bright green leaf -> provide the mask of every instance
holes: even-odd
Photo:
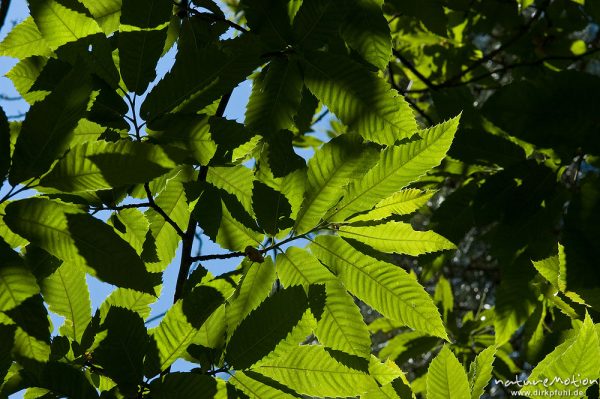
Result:
[[[467,375],[459,361],[447,346],[444,346],[440,352],[430,364],[427,375],[427,397],[430,399],[470,399],[471,397]]]
[[[338,276],[346,288],[360,299],[387,317],[400,321],[412,328],[446,339],[448,339],[439,313],[431,298],[417,281],[400,267],[376,260],[360,253],[339,237],[331,236],[319,236],[310,246],[312,252]]]

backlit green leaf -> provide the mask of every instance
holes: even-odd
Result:
[[[13,28],[0,44],[0,55],[22,59],[32,56],[49,56],[51,51],[38,29],[32,17],[28,17],[22,22]]]
[[[331,141],[321,147],[310,160],[308,164],[308,170],[307,185],[303,202],[300,210],[296,218],[295,230],[299,233],[304,233],[317,226],[327,211],[336,204],[344,193],[344,188],[349,182],[365,173],[377,160],[377,151],[373,148],[361,146],[359,142],[351,140],[344,136]]]
[[[331,236],[319,236],[310,246],[311,251],[338,276],[347,289],[370,306],[385,316],[402,322],[413,328],[447,340],[447,336],[439,312],[431,298],[417,281],[400,267],[376,260],[360,253],[339,237]]]
[[[339,231],[339,235],[346,238],[354,239],[370,246],[378,251],[385,252],[403,254],[414,256],[421,255],[426,253],[457,248],[452,243],[443,237],[432,231],[415,231],[410,224],[390,221],[386,223],[372,226],[340,226]]]
[[[381,152],[379,162],[365,174],[363,178],[352,183],[348,186],[347,191],[343,198],[330,216],[330,220],[343,220],[352,214],[370,209],[384,199],[414,181],[441,162],[451,144],[457,129],[459,117],[435,126],[429,129],[419,132],[421,139],[404,144],[388,147]]]
[[[56,0],[28,0],[29,7],[34,20],[46,43],[54,50],[63,45],[97,33],[103,33],[99,25],[95,20],[75,10],[68,8]]]
[[[69,262],[63,262],[53,274],[46,278],[41,283],[41,291],[43,296],[51,311],[65,317],[65,322],[60,331],[64,335],[78,342],[80,342],[85,329],[91,319],[91,308],[90,297],[85,277],[85,271],[82,266]]]
[[[270,363],[262,363],[253,370],[273,379],[301,394],[314,396],[341,397],[355,396],[374,388],[378,385],[373,378],[364,372],[347,367],[331,357],[324,347],[316,345],[309,345],[305,346],[299,346],[285,356],[273,359]]]
[[[49,169],[52,162],[67,148],[69,141],[72,136],[72,131],[83,116],[92,90],[90,78],[87,74],[74,68],[44,100],[33,105],[28,112],[16,142],[9,179],[11,183],[15,184],[34,177],[38,177]]]
[[[89,267],[89,271],[99,278],[107,282],[153,294],[158,277],[147,272],[145,267],[133,248],[116,234],[110,226],[75,208],[42,198],[32,198],[13,202],[6,209],[5,221],[10,228],[63,261],[83,264]]]
[[[225,358],[235,369],[243,369],[248,368],[275,349],[278,343],[283,340],[300,321],[308,306],[307,296],[303,288],[298,286],[279,291],[267,299],[257,308],[245,317],[234,332],[227,345]]]
[[[467,375],[459,361],[447,346],[444,346],[440,352],[430,364],[427,375],[427,397],[431,399],[470,399],[470,394],[469,383],[467,379]]]
[[[383,80],[354,61],[346,57],[322,52],[307,53],[303,61],[305,77],[305,83],[312,93],[328,107],[351,131],[355,131],[366,139],[378,143],[392,145],[398,140],[410,137],[417,132],[417,124],[408,103]]]
[[[292,125],[300,104],[303,84],[301,73],[298,64],[293,60],[275,59],[254,79],[252,93],[246,108],[245,123],[250,127],[260,132],[267,133],[276,132],[282,129],[289,129]]]

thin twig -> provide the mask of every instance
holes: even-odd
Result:
[[[213,13],[201,12],[195,9],[190,7],[185,3],[177,4],[179,3],[174,2],[178,7],[186,12],[189,12],[198,17],[215,21],[223,22],[232,28],[244,33],[248,33],[249,30],[234,22],[218,15]]]
[[[154,199],[148,183],[144,183],[144,188],[147,195],[149,206],[154,210],[168,223],[173,227],[179,236],[183,238],[185,237],[185,233],[179,226],[176,222],[171,219],[169,215],[167,215],[165,211],[156,203]]]
[[[531,27],[539,18],[542,14],[548,2],[546,4],[539,8],[529,21],[520,29],[518,33],[497,48],[478,60],[462,71],[453,77],[449,79],[446,83],[454,82],[461,79],[467,74],[488,61],[492,60],[496,55],[504,51],[525,36]]]
[[[433,125],[433,121],[424,111],[424,110],[419,107],[417,103],[407,96],[404,96],[404,98],[419,114],[422,117],[427,121],[429,125]],[[393,88],[395,88],[398,92],[402,92],[401,88],[397,85],[394,78],[394,74],[390,63],[388,66],[388,71],[390,79],[390,82]]]
[[[438,86],[426,77],[420,72],[419,72],[417,68],[397,50],[393,48],[393,55],[400,60],[403,65],[404,65],[416,76],[430,89],[433,90],[437,89]]]
[[[106,205],[97,207],[93,206],[91,208],[92,210],[97,211],[109,210],[113,210],[117,211],[127,209],[136,208],[151,207],[151,204],[148,202],[143,202],[141,203],[127,204],[115,206]]]

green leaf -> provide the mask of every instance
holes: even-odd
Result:
[[[66,7],[56,0],[28,0],[30,11],[35,22],[45,41],[52,50],[55,50],[68,42],[73,42],[85,37],[102,32],[97,22],[93,19],[79,12]]]
[[[245,259],[241,265],[244,270],[244,274],[237,287],[234,293],[227,301],[226,309],[228,332],[230,336],[235,330],[246,316],[260,305],[269,294],[276,280],[274,264],[270,257],[266,257],[264,263],[258,263]]]
[[[114,143],[102,141],[86,142],[71,149],[40,182],[41,186],[52,187],[65,192],[94,191],[116,187],[144,183],[164,174],[175,167],[175,163],[171,161],[162,149],[158,146],[150,144],[120,140]]]
[[[130,209],[124,209],[112,214],[108,221],[109,224],[112,225],[122,238],[126,241],[135,249],[138,254],[142,253],[145,240],[146,240],[149,230],[149,221],[145,218],[143,214],[139,209],[132,208]]]
[[[119,65],[123,80],[128,90],[139,95],[143,94],[147,90],[148,86],[156,77],[156,66],[158,61],[161,56],[167,36],[167,28],[159,30],[146,30],[126,32],[120,32],[118,38],[118,45],[120,62]],[[146,10],[147,6],[142,7]]]
[[[303,59],[305,83],[312,93],[328,107],[351,131],[355,131],[366,139],[382,144],[392,145],[398,140],[411,137],[418,129],[413,113],[408,104],[399,94],[392,90],[388,83],[349,58],[344,56],[321,52],[311,52]]]
[[[41,292],[50,310],[59,315],[65,317],[65,321],[60,330],[62,334],[77,342],[80,342],[85,329],[91,319],[91,303],[85,276],[85,272],[82,266],[69,262],[63,262],[53,274],[41,281]]]
[[[44,388],[61,397],[88,399],[97,399],[99,396],[95,388],[87,378],[83,371],[68,364],[55,361],[51,361],[47,363],[30,363],[32,372],[25,373],[25,380],[28,386],[34,386]]]
[[[0,311],[7,311],[14,308],[22,303],[28,298],[41,292],[34,276],[23,264],[8,265],[4,263],[0,268],[0,297]]]
[[[303,249],[291,246],[287,249],[285,253],[278,253],[276,260],[276,267],[278,277],[284,286],[290,286],[301,285],[307,288],[310,285],[335,281],[335,276],[325,267],[310,253]]]
[[[376,356],[370,354],[369,361],[369,374],[375,378],[380,385],[385,385],[393,381],[399,377],[403,377],[404,375],[398,365],[393,361],[388,359],[384,362],[380,361]]]
[[[339,281],[326,283],[326,297],[324,311],[317,325],[315,333],[320,343],[327,347],[357,356],[363,358],[368,359],[371,351],[371,340],[369,332],[361,314],[360,310],[356,305],[352,296],[348,294],[343,285]]]
[[[379,0],[358,0],[352,2],[346,13],[346,18],[341,28],[341,33],[342,37],[350,47],[354,49],[367,61],[381,70],[385,70],[392,55],[392,40],[388,22],[384,16],[381,8],[383,1]]]
[[[493,369],[492,367],[495,357],[496,349],[494,346],[490,346],[478,354],[474,361],[470,365],[468,376],[471,393],[471,399],[479,399],[484,392],[484,390],[491,378]]]
[[[156,272],[163,271],[169,264],[174,257],[181,238],[171,224],[166,221],[156,210],[150,208],[145,213],[150,223],[150,229],[153,240],[156,246],[156,254],[159,260],[149,257],[145,251],[142,255],[150,271]],[[177,177],[170,179],[162,192],[155,198],[155,202],[164,212],[172,221],[174,221],[184,232],[187,227],[190,215],[189,207],[186,198],[183,182],[190,179],[190,175],[188,170],[182,170],[177,175]],[[153,245],[151,241],[149,244]]]
[[[28,112],[25,120],[22,125],[15,147],[9,181],[14,185],[28,179],[39,176],[48,170],[53,161],[67,148],[74,128],[85,113],[92,89],[90,77],[75,67],[44,100],[33,105]]]
[[[246,107],[245,122],[249,127],[263,133],[269,133],[276,132],[282,129],[288,129],[293,125],[295,116],[299,108],[302,93],[303,83],[302,76],[297,62],[291,60],[276,58],[254,79],[251,96]]]
[[[4,110],[0,107],[0,181],[4,182],[4,180],[8,172],[10,166],[11,148],[10,131],[10,127]]]
[[[441,274],[435,287],[434,296],[434,302],[440,306],[443,312],[443,319],[445,323],[447,322],[448,314],[454,311],[454,298],[451,282],[442,275]]]
[[[180,372],[173,372],[165,375],[164,377],[155,379],[151,382],[150,387],[152,398],[161,399],[187,399],[195,397],[210,399],[225,399],[233,396],[229,396],[225,381],[193,372],[184,373]]]
[[[425,332],[435,336],[447,339],[447,335],[438,310],[431,298],[417,281],[400,267],[376,260],[360,253],[339,237],[331,236],[318,236],[310,246],[311,251],[326,265],[335,273],[347,289],[370,306],[385,316],[402,322],[414,329]]]
[[[14,339],[16,331],[16,326],[0,324],[0,381],[4,381],[4,379],[13,361],[12,358],[11,353],[14,343]]]
[[[146,319],[150,315],[151,311],[150,305],[156,301],[156,297],[148,294],[125,288],[116,288],[101,305],[99,309],[101,317],[101,319],[104,319],[112,307],[116,307],[130,310],[138,314],[142,319]]]
[[[303,47],[314,49],[318,48],[337,34],[339,27],[343,20],[343,16],[345,11],[345,1],[335,0],[304,0],[294,18],[293,25],[293,34],[296,42]]]
[[[231,167],[213,167],[209,168],[206,179],[208,183],[235,196],[246,212],[251,215],[254,215],[252,203],[252,196],[254,177],[252,170],[242,165]]]
[[[280,398],[287,399],[300,397],[296,394],[285,392],[278,388],[286,389],[285,387],[257,373],[250,371],[243,372],[239,371],[232,376],[230,381],[237,389],[245,393],[251,399],[278,399]]]
[[[272,236],[276,235],[279,230],[285,230],[293,225],[293,221],[290,217],[291,213],[291,205],[285,196],[281,193],[273,189],[260,181],[255,181],[252,196],[253,210],[259,225],[266,233]]]
[[[345,136],[340,136],[323,145],[308,162],[308,174],[304,200],[296,219],[295,232],[302,234],[317,226],[327,211],[337,203],[343,194],[345,185],[349,182],[365,173],[376,161],[378,153],[375,149],[361,144]]]
[[[122,4],[122,0],[105,0],[101,1],[93,0],[79,0],[87,8],[107,36],[117,30],[118,30]]]
[[[196,48],[191,47],[196,41],[190,40],[184,41],[185,45],[179,51],[173,68],[150,92],[142,105],[140,113],[147,120],[172,111],[195,112],[210,104],[246,78],[260,63],[258,51],[256,44],[250,37],[245,36],[225,42],[221,49],[213,45]],[[198,70],[200,64],[202,69]]]
[[[281,290],[269,297],[257,308],[245,317],[236,329],[230,339],[226,349],[225,360],[236,369],[243,369],[248,368],[273,351],[279,342],[283,340],[300,321],[303,315],[308,308],[308,300],[304,288],[297,286]]]
[[[156,130],[150,132],[154,142],[180,147],[190,152],[191,157],[202,165],[208,165],[217,150],[217,148],[213,139],[212,125],[209,125],[209,120],[205,114],[171,114],[170,117],[163,118],[152,125],[152,128]]]
[[[7,206],[5,221],[10,228],[30,241],[63,261],[88,265],[89,271],[102,280],[123,287],[130,288],[154,294],[154,287],[158,282],[158,276],[148,273],[144,265],[132,247],[117,235],[111,227],[87,214],[83,213],[76,208],[64,205],[47,199],[31,198],[14,202]]]
[[[123,0],[120,21],[122,25],[134,26],[139,28],[150,29],[159,27],[160,25],[168,23],[172,12],[173,6],[171,3],[160,0]]]
[[[388,218],[393,215],[407,215],[413,213],[426,204],[431,197],[435,194],[433,191],[423,191],[416,189],[406,189],[397,192],[379,202],[373,209],[366,213],[358,215],[350,219],[352,222],[357,221],[374,221]]]
[[[50,352],[50,345],[46,342],[39,340],[28,334],[22,329],[18,328],[15,335],[15,340],[13,350],[14,355],[20,356],[31,359],[43,362],[47,362],[49,360]]]
[[[573,385],[569,382],[574,378],[579,381],[587,380],[591,382],[596,380],[600,371],[600,350],[599,339],[593,322],[587,313],[583,324],[574,338],[568,339],[558,346],[535,367],[528,379],[532,384],[518,393],[524,396],[537,398],[546,397],[549,391],[559,391],[573,389]],[[554,383],[546,386],[542,383],[545,378]],[[538,394],[534,394],[536,390]]]
[[[469,381],[463,367],[455,356],[447,346],[444,346],[440,352],[430,364],[427,375],[427,397],[430,399],[470,399]]]
[[[223,302],[223,297],[217,290],[211,287],[201,285],[197,287],[189,294],[181,300],[177,301],[168,311],[158,326],[150,331],[152,339],[156,345],[157,355],[146,357],[146,376],[153,376],[164,370],[185,353],[189,345],[192,344],[197,335],[200,328],[208,318]]]
[[[458,126],[459,117],[435,126],[429,129],[419,132],[421,139],[397,146],[389,146],[381,152],[379,162],[364,175],[361,179],[351,183],[348,187],[346,193],[329,218],[331,220],[340,221],[355,213],[361,212],[370,209],[382,200],[416,180],[441,162],[449,148]]]
[[[0,55],[22,59],[33,56],[49,56],[52,52],[37,27],[32,17],[30,16],[12,29],[0,44]]]
[[[293,132],[286,130],[282,130],[268,137],[268,147],[267,154],[268,164],[272,173],[274,178],[284,177],[292,173],[305,168],[305,160],[294,151],[293,142]]]
[[[228,204],[224,201],[221,201],[222,209],[221,207],[222,215],[216,241],[221,247],[234,251],[243,251],[247,246],[256,247],[260,245],[264,239],[264,235],[254,229],[254,226],[249,227],[248,225],[238,220],[233,211],[232,204]]]
[[[364,372],[350,368],[340,363],[327,352],[324,347],[316,345],[298,346],[284,356],[273,359],[267,363],[262,363],[253,370],[271,378],[301,394],[314,396],[341,397],[355,396],[377,387],[375,380]]]
[[[172,13],[173,5],[166,1],[156,0],[147,1],[143,0],[124,0],[121,15],[121,24],[138,28],[132,31],[119,31],[118,44],[121,75],[125,84],[129,90],[139,95],[143,94],[149,85],[156,77],[156,65],[162,54],[167,36],[167,29],[164,25],[168,23]],[[156,29],[159,25],[162,29]]]
[[[107,331],[106,337],[100,343],[93,353],[93,360],[102,367],[104,373],[117,383],[122,393],[126,395],[136,395],[138,386],[143,381],[143,363],[149,342],[149,337],[141,317],[132,311],[117,307],[111,307],[102,325],[102,329]]]
[[[13,83],[18,92],[28,104],[33,104],[38,101],[42,100],[50,92],[46,91],[42,91],[30,90],[33,86],[48,60],[39,56],[31,56],[33,57],[26,58],[18,62],[6,75]]]
[[[339,231],[339,235],[343,237],[357,240],[381,252],[404,254],[414,256],[445,250],[455,249],[456,246],[443,237],[432,231],[415,231],[410,224],[399,222],[390,221],[386,223],[369,226],[340,226]]]
[[[43,342],[50,343],[51,337],[50,324],[50,320],[48,316],[48,312],[44,304],[43,298],[39,294],[30,297],[25,300],[16,307],[4,312],[7,316],[27,334],[32,337]]]
[[[254,0],[250,1],[243,1],[244,13],[251,31],[259,35],[262,41],[274,50],[278,50],[282,48],[287,44],[291,42],[291,30],[290,19],[287,11],[287,1],[273,0]]]

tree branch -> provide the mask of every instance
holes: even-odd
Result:
[[[192,251],[196,228],[197,222],[190,215],[190,217],[186,231],[182,234],[182,252],[175,290],[174,297],[174,303],[181,297],[185,283],[189,274],[189,271],[194,261],[198,261],[197,257],[192,257]],[[232,94],[232,89],[222,97],[215,113],[215,116],[222,117]],[[202,165],[200,168],[197,180],[199,182],[205,182],[208,171],[208,166]]]
[[[1,1],[0,6],[0,28],[2,28],[5,22],[11,0],[0,0]]]
[[[169,215],[167,215],[165,211],[156,203],[154,199],[148,183],[144,183],[144,188],[146,192],[150,208],[154,209],[159,215],[164,218],[164,220],[172,226],[180,237],[185,238],[185,234],[182,229],[178,226],[176,222],[171,219]]]
[[[437,89],[438,85],[437,85],[432,82],[426,77],[416,69],[417,68],[397,50],[393,48],[393,55],[400,60],[403,65],[404,65],[416,76],[430,89],[433,90]]]
[[[248,33],[249,30],[234,22],[214,13],[202,12],[188,6],[187,1],[180,4],[174,2],[179,8],[187,13],[191,13],[195,16],[201,18],[210,20],[223,22],[232,28],[244,33]]]
[[[424,110],[419,107],[417,103],[407,96],[404,96],[404,98],[417,112],[417,113],[427,121],[429,125],[433,125],[433,121],[424,111]],[[390,78],[390,82],[393,88],[395,88],[398,92],[403,93],[402,89],[397,85],[394,79],[394,74],[390,63],[388,66],[388,71]]]
[[[93,207],[95,206],[90,207],[91,209],[96,211],[111,210],[116,210],[116,211],[125,209],[138,208],[147,207],[151,207],[151,204],[148,202],[143,202],[141,203],[127,204],[116,206],[110,206],[106,205],[98,207]]]

